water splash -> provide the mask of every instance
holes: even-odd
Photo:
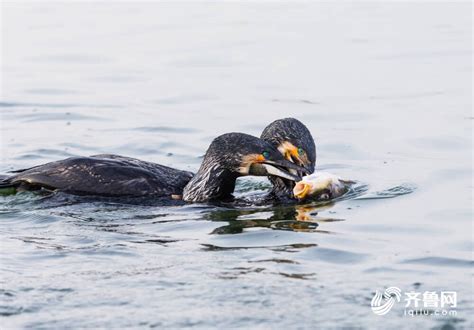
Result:
[[[407,183],[399,185],[380,191],[370,192],[361,196],[354,197],[354,199],[359,200],[367,200],[382,199],[393,198],[413,193],[417,188],[414,184]]]

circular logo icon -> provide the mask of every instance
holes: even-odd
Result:
[[[396,287],[388,287],[383,294],[377,290],[371,302],[371,307],[373,312],[377,315],[384,315],[388,313],[391,309],[395,303],[395,300],[400,303],[401,295],[401,290]]]

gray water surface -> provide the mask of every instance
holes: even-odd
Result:
[[[41,196],[24,193],[0,198],[0,310],[2,327],[62,328],[67,327],[182,327],[321,328],[350,327],[375,328],[470,328],[473,314],[472,279],[472,9],[470,4],[348,3],[337,4],[277,3],[125,4],[2,4],[1,173],[75,155],[115,153],[193,171],[197,170],[208,144],[219,134],[236,130],[258,136],[266,125],[277,118],[296,117],[309,126],[318,147],[317,169],[328,171],[360,183],[350,195],[328,204],[264,206],[219,206],[200,204],[180,206],[145,205],[77,198],[63,194]],[[404,300],[382,317],[372,313],[370,305],[374,292],[394,285],[405,291],[457,291],[457,316],[403,316]],[[253,199],[263,198],[270,187],[265,178],[239,178],[236,196]]]

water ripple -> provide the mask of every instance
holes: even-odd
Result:
[[[361,196],[355,197],[356,200],[367,200],[382,199],[393,198],[413,193],[416,189],[416,185],[408,183],[396,186],[380,191],[374,192],[370,192]]]
[[[409,259],[403,261],[400,263],[407,264],[413,264],[433,266],[450,267],[466,267],[470,268],[474,265],[474,261],[470,260],[466,260],[453,258],[439,257],[434,256],[432,257],[425,257],[421,258]]]

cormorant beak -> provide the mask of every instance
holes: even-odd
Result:
[[[305,173],[308,174],[312,173],[314,170],[314,168],[307,156],[304,154],[300,155],[297,147],[292,144],[291,142],[285,141],[278,148],[281,154],[289,161],[301,166],[306,170],[302,174],[301,172],[297,172],[298,175],[301,175]]]
[[[252,163],[249,169],[249,174],[253,175],[262,176],[276,176],[287,179],[293,181],[301,181],[301,176],[295,174],[290,172],[290,170],[295,170],[291,172],[301,173],[308,173],[306,169],[291,162],[286,160],[280,160],[276,161],[268,160],[263,160],[265,161]]]

